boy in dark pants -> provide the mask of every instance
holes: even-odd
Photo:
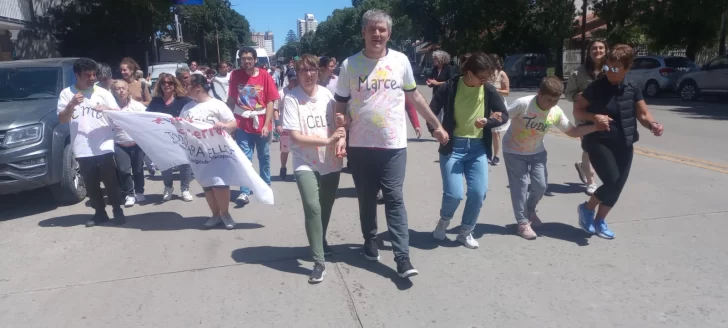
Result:
[[[108,194],[108,199],[113,208],[114,223],[120,225],[125,223],[125,217],[121,207],[121,197],[117,174],[117,168],[114,159],[114,132],[102,112],[106,110],[118,110],[118,106],[112,94],[105,89],[95,86],[98,67],[96,62],[87,58],[80,58],[73,64],[73,69],[76,79],[76,84],[65,89],[60,93],[57,108],[58,119],[62,123],[69,123],[71,132],[71,143],[88,195],[95,210],[93,217],[86,222],[86,226],[91,227],[109,221],[105,208],[105,202],[100,183],[103,182]]]

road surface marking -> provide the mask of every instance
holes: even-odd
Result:
[[[676,163],[713,171],[721,173],[728,174],[728,165],[721,164],[689,157],[666,153],[649,149],[638,146],[634,146],[634,152],[637,154],[657,159],[664,160]],[[549,133],[554,135],[571,139],[579,139],[577,138],[572,138],[560,131],[555,131],[552,129]]]

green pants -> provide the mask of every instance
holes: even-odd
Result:
[[[325,175],[321,175],[317,172],[309,171],[297,171],[294,173],[301,197],[304,211],[306,232],[314,261],[320,263],[324,263],[324,252],[323,247],[326,234],[331,215],[332,208],[335,200],[340,178],[340,172],[336,172]]]

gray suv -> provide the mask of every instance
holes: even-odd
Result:
[[[86,197],[86,191],[78,171],[78,165],[75,160],[70,143],[69,124],[60,124],[56,112],[58,97],[61,91],[75,82],[72,66],[76,58],[56,58],[50,59],[0,62],[0,195],[16,193],[49,186],[55,198],[60,203],[78,203]]]

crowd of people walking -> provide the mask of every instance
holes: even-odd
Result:
[[[434,240],[445,240],[450,223],[462,200],[466,200],[456,240],[472,250],[480,246],[472,235],[488,192],[488,164],[499,165],[501,155],[504,160],[518,235],[529,240],[537,238],[535,230],[541,222],[536,209],[546,190],[548,178],[547,152],[543,139],[552,126],[572,137],[580,137],[584,156],[575,166],[591,197],[577,208],[578,224],[584,231],[608,239],[615,238],[605,219],[626,185],[632,163],[634,143],[639,140],[638,123],[659,137],[665,129],[651,117],[639,87],[624,78],[635,56],[631,47],[619,44],[610,49],[603,40],[590,43],[588,61],[570,76],[566,89],[561,79],[552,76],[542,79],[536,94],[505,102],[511,90],[499,56],[476,52],[461,56],[457,74],[446,51],[435,51],[433,73],[425,81],[434,91],[430,103],[417,91],[417,84],[408,56],[387,47],[392,30],[392,18],[381,10],[368,10],[363,17],[364,50],[342,61],[339,75],[334,74],[337,59],[304,54],[282,71],[256,67],[257,53],[252,47],[239,50],[241,68],[231,71],[231,63],[221,62],[216,71],[193,64],[172,74],[160,74],[153,89],[137,74],[138,64],[128,57],[118,66],[123,79],[111,80],[111,67],[86,58],[78,59],[73,68],[77,83],[62,91],[57,105],[60,122],[70,122],[74,152],[95,213],[85,225],[92,226],[109,221],[101,188],[104,183],[116,225],[126,223],[122,208],[144,200],[144,152],[129,135],[101,114],[105,111],[155,112],[207,123],[231,134],[248,160],[257,152],[260,178],[270,186],[270,148],[273,133],[279,135],[282,180],[288,177],[288,158],[292,156],[292,173],[301,196],[305,229],[314,263],[309,279],[310,283],[322,282],[326,273],[326,257],[332,253],[326,238],[345,157],[357,191],[363,255],[369,261],[379,261],[377,204],[382,201],[399,277],[406,278],[419,274],[410,258],[408,220],[403,192],[407,158],[407,120],[411,122],[420,138],[419,114],[426,122],[429,132],[440,144],[437,154],[443,186],[439,217],[432,233]],[[231,194],[229,182],[214,177],[200,182],[212,215],[203,228],[236,227],[229,209]],[[180,165],[180,195],[183,201],[194,201],[189,187],[194,175],[189,165]],[[171,200],[174,193],[172,169],[162,172],[164,186],[163,201]],[[574,103],[574,125],[557,103],[563,94]],[[243,207],[250,202],[251,190],[242,185],[235,203]],[[597,187],[592,167],[603,185]]]

